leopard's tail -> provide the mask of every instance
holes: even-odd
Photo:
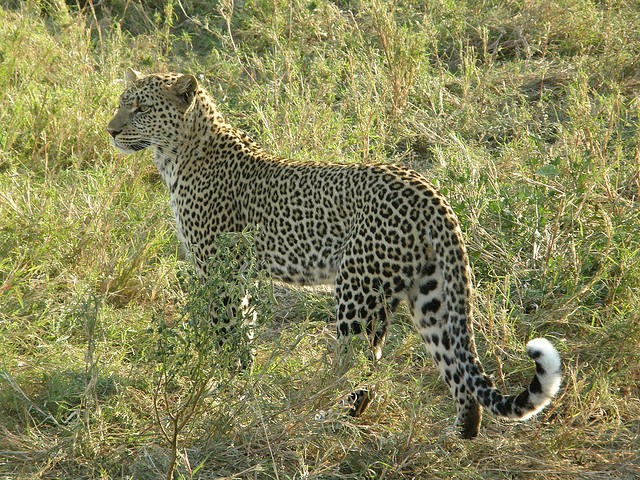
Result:
[[[445,200],[440,197],[434,189],[431,193],[432,203],[439,208],[429,210],[429,248],[426,256],[428,260],[420,271],[420,277],[415,281],[408,297],[413,311],[413,320],[433,359],[438,366],[456,401],[457,415],[456,423],[463,427],[463,436],[469,438],[476,435],[481,421],[481,406],[496,416],[518,420],[528,419],[544,408],[558,392],[562,378],[560,357],[556,349],[545,339],[537,338],[528,342],[526,352],[536,363],[536,373],[527,388],[519,394],[510,396],[501,394],[484,371],[476,352],[472,318],[472,275],[462,233],[454,211]]]
[[[560,355],[552,344],[544,338],[535,338],[526,344],[526,354],[535,361],[537,372],[527,388],[517,395],[508,396],[500,394],[489,379],[484,373],[478,361],[471,366],[465,374],[465,378],[467,386],[478,403],[496,416],[519,420],[526,420],[541,411],[553,398],[558,392],[562,379]]]

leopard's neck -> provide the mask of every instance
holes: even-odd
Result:
[[[178,169],[176,150],[175,148],[163,147],[158,146],[155,150],[154,157],[154,161],[162,178],[170,192],[174,191],[176,185]]]

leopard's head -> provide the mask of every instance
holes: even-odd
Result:
[[[115,147],[123,153],[132,153],[151,146],[172,148],[180,136],[185,120],[186,113],[190,110],[199,87],[196,79],[193,75],[173,74],[174,73],[143,75],[129,68],[125,75],[127,89],[122,93],[116,114],[106,127]]]

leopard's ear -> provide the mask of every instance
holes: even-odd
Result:
[[[196,76],[184,74],[179,77],[172,86],[172,90],[178,95],[190,94],[196,91],[198,87],[198,83],[195,77]]]
[[[132,84],[134,83],[142,77],[141,73],[131,68],[128,68],[125,72],[125,80],[128,84]]]
[[[170,92],[174,94],[178,102],[178,106],[185,112],[191,104],[195,96],[195,93],[198,87],[198,83],[196,79],[193,75],[184,74],[177,78],[173,84],[169,88]]]

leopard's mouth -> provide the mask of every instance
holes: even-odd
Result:
[[[151,146],[151,142],[146,140],[130,143],[124,143],[116,139],[112,139],[113,144],[121,153],[126,154],[134,153],[149,147]]]

